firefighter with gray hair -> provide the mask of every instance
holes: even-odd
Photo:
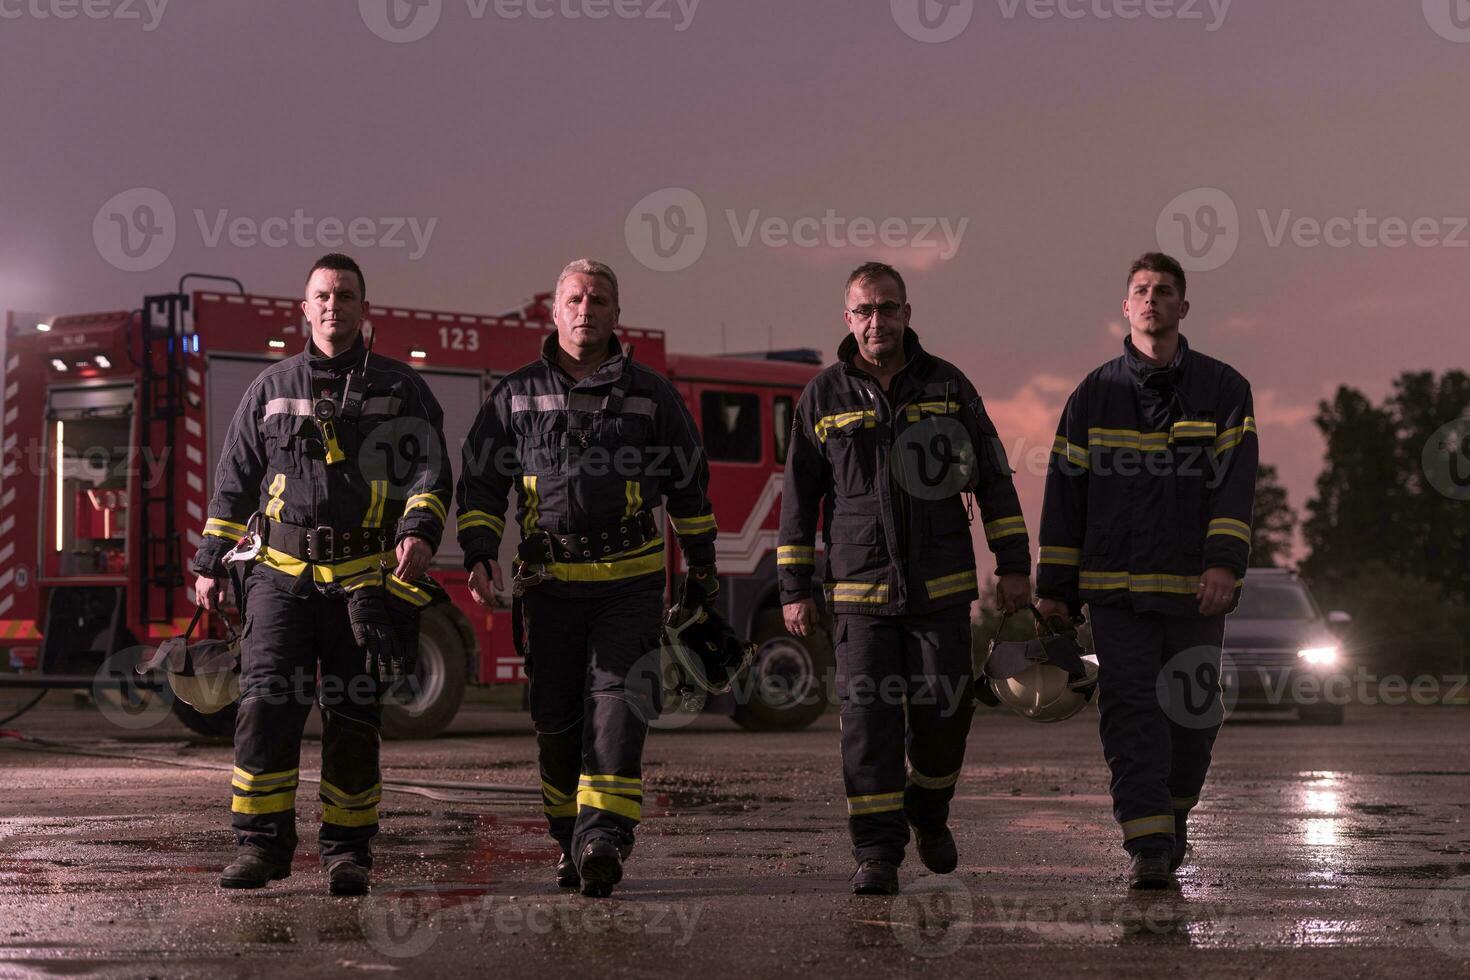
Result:
[[[825,605],[834,618],[846,806],[856,868],[850,882],[856,894],[893,894],[899,890],[898,869],[913,829],[920,861],[936,875],[954,871],[959,853],[947,822],[972,719],[974,691],[969,610],[980,591],[970,528],[977,500],[986,540],[997,558],[997,600],[1008,613],[1028,607],[1030,558],[1027,532],[1006,458],[978,393],[957,367],[926,352],[912,328],[904,280],[895,268],[875,261],[858,267],[846,281],[844,317],[850,333],[838,347],[838,360],[810,382],[798,402],[786,466],[777,562],[785,623],[795,636],[808,636],[817,626],[815,537],[820,516],[826,566]]]
[[[419,610],[432,600],[432,583],[423,577],[443,532],[452,483],[439,406],[424,380],[406,364],[372,352],[362,333],[368,306],[362,269],[347,255],[333,253],[319,258],[310,271],[301,310],[311,327],[303,350],[266,368],[248,389],[225,434],[200,547],[194,559],[196,601],[205,609],[217,609],[228,572],[242,585],[236,596],[244,621],[241,648],[241,696],[236,723],[231,812],[239,851],[219,880],[223,888],[258,888],[291,875],[302,729],[314,703],[322,710],[320,853],[333,895],[355,895],[367,891],[382,788],[379,767],[381,692],[415,668]]]
[[[666,547],[654,509],[663,504],[688,566],[681,602],[686,607],[711,605],[719,592],[715,561],[716,523],[707,494],[708,468],[693,420],[679,394],[665,378],[636,361],[615,333],[620,311],[617,278],[604,263],[581,259],[567,265],[557,279],[551,310],[556,329],[545,338],[539,358],[502,379],[481,408],[465,442],[458,491],[458,534],[474,599],[487,607],[508,580],[498,560],[510,492],[516,493],[519,541],[514,562],[512,626],[529,680],[529,704],[538,743],[543,812],[562,853],[555,870],[558,885],[605,898],[621,880],[642,812],[642,756],[647,729],[661,698],[656,672],[641,669],[656,661],[663,630]]]

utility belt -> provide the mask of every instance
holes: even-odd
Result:
[[[638,548],[655,540],[660,530],[651,511],[640,511],[634,516],[613,525],[584,532],[563,532],[535,531],[522,538],[517,552],[513,594],[518,596],[551,576],[544,566],[555,564],[596,562]]]
[[[300,560],[321,564],[333,564],[382,553],[392,548],[394,529],[385,527],[338,529],[327,526],[309,527],[283,523],[268,518],[260,522],[261,544]]]

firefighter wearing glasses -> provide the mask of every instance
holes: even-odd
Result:
[[[521,541],[515,562],[516,630],[530,680],[529,701],[538,743],[544,814],[563,853],[556,870],[559,885],[606,897],[620,880],[642,810],[641,760],[647,725],[658,706],[657,677],[629,677],[660,646],[665,578],[664,544],[652,510],[663,502],[689,567],[683,604],[708,603],[717,591],[714,563],[716,526],[707,494],[707,467],[691,416],[669,381],[635,362],[613,333],[619,315],[617,279],[605,264],[578,259],[561,271],[552,309],[557,331],[546,338],[540,359],[505,377],[482,408],[464,445],[463,469],[457,489],[458,533],[475,600],[489,606],[505,579],[497,560],[509,494],[515,489]]]
[[[431,599],[421,580],[442,535],[452,480],[442,434],[442,411],[424,381],[405,364],[370,352],[361,335],[367,307],[362,271],[350,257],[331,253],[312,266],[302,307],[312,329],[304,350],[265,369],[248,389],[229,427],[218,462],[203,540],[193,561],[199,605],[216,608],[229,564],[245,583],[238,597],[245,620],[241,654],[241,698],[236,726],[231,815],[239,852],[219,882],[226,888],[258,888],[289,875],[296,845],[295,810],[302,728],[317,699],[323,712],[320,847],[332,894],[360,894],[368,889],[372,839],[378,829],[380,688],[414,668],[419,609]]]
[[[1148,252],[1130,268],[1123,308],[1131,327],[1123,355],[1093,370],[1069,398],[1061,418],[1048,470],[1040,538],[1037,605],[1043,616],[1067,616],[1088,605],[1098,660],[1101,741],[1112,778],[1113,809],[1130,859],[1129,880],[1132,888],[1169,888],[1187,853],[1187,818],[1202,791],[1222,717],[1220,675],[1225,616],[1237,603],[1250,552],[1258,444],[1249,383],[1229,365],[1192,350],[1178,329],[1189,310],[1184,269],[1168,255]]]
[[[953,872],[959,856],[947,822],[974,709],[969,607],[979,592],[966,495],[978,497],[986,538],[997,560],[999,602],[1010,612],[1027,607],[1030,594],[1028,537],[1010,472],[994,429],[974,388],[956,367],[925,352],[909,323],[911,311],[902,278],[892,267],[872,262],[853,271],[846,286],[846,322],[851,332],[838,349],[838,361],[811,381],[798,403],[786,467],[778,556],[781,597],[788,630],[805,637],[816,627],[814,540],[821,511],[827,568],[825,598],[835,622],[844,778],[856,869],[850,881],[856,894],[893,894],[912,825],[920,859],[935,874]]]

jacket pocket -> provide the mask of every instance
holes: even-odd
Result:
[[[305,428],[313,425],[312,420],[304,416],[286,415],[274,415],[262,421],[261,432],[265,443],[267,464],[271,472],[283,473],[289,476],[299,476],[303,471],[303,457],[305,449]]]
[[[834,517],[827,535],[829,545],[827,558],[829,578],[835,581],[877,581],[890,565],[882,539],[881,527],[877,516],[850,515]]]
[[[873,492],[876,463],[876,442],[874,430],[864,428],[862,421],[855,421],[843,427],[829,430],[826,437],[827,455],[833,474],[834,487],[840,496],[865,496]]]

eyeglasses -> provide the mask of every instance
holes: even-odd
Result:
[[[863,304],[848,310],[851,315],[860,320],[869,320],[876,314],[885,319],[891,319],[898,315],[903,308],[903,304],[889,301],[879,305]]]

